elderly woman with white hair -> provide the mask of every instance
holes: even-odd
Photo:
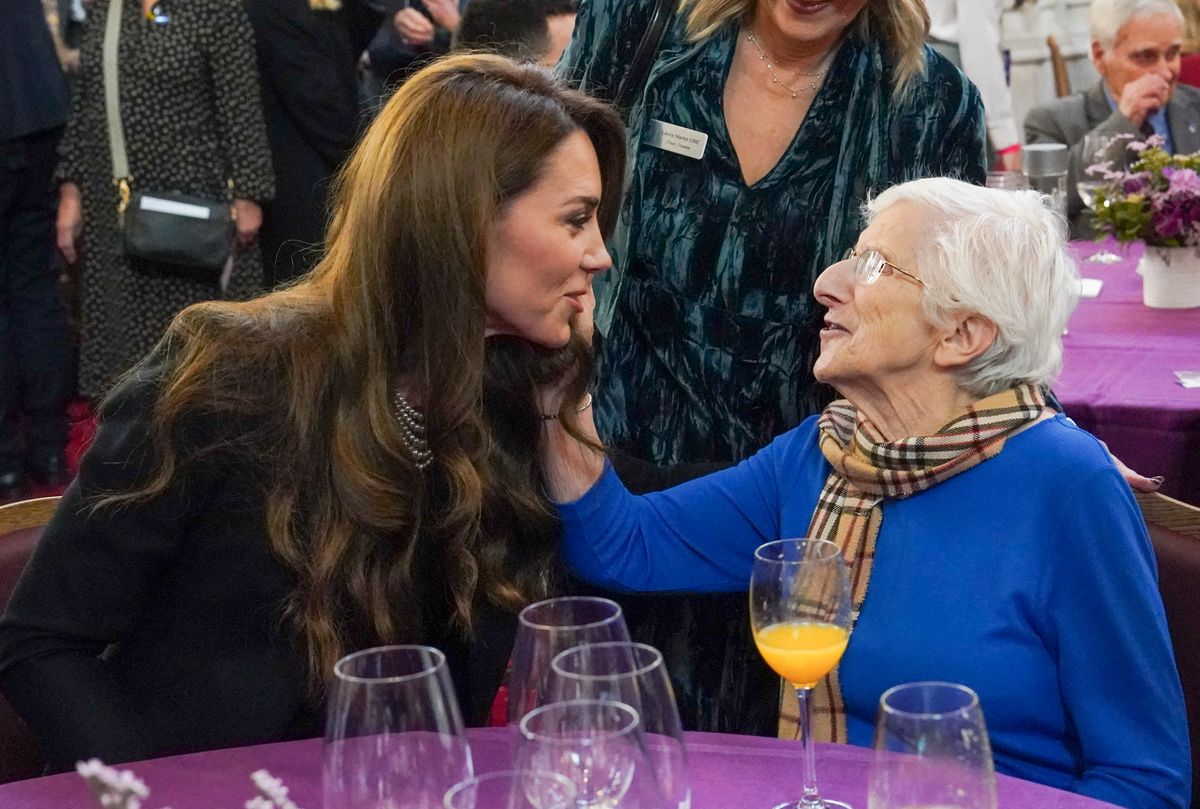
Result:
[[[1184,702],[1156,583],[1155,560],[1137,505],[1102,444],[1045,405],[1041,391],[1061,367],[1061,336],[1075,301],[1076,272],[1065,248],[1062,222],[1035,192],[998,192],[939,177],[900,184],[872,199],[858,244],[817,278],[814,293],[827,310],[814,374],[844,397],[737,466],[643,498],[630,495],[602,456],[548,420],[545,471],[565,529],[564,557],[576,574],[604,586],[637,591],[729,591],[746,589],[756,546],[780,538],[810,535],[836,541],[851,564],[858,618],[832,689],[816,689],[845,711],[831,738],[869,746],[879,697],[888,687],[906,681],[947,680],[970,685],[982,698],[998,771],[1129,807],[1182,807],[1188,800],[1190,771]]]

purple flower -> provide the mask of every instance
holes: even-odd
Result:
[[[1165,167],[1162,174],[1169,179],[1169,192],[1193,195],[1200,193],[1200,177],[1193,169],[1181,169],[1170,167]]]

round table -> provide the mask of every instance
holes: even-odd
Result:
[[[1142,251],[1140,243],[1124,248],[1110,241],[1103,245],[1078,241],[1071,246],[1081,275],[1104,282],[1098,298],[1081,300],[1070,319],[1067,335],[1063,338],[1064,358],[1062,374],[1052,387],[1067,415],[1106,443],[1113,454],[1142,474],[1166,476],[1163,493],[1200,506],[1200,388],[1185,388],[1178,384],[1174,371],[1200,371],[1200,309],[1150,309],[1142,304],[1142,280],[1135,270]],[[1110,266],[1084,260],[1103,246],[1119,250],[1124,260]]]
[[[222,750],[166,758],[124,765],[147,783],[152,795],[143,804],[144,809],[240,809],[255,792],[249,777],[254,770],[265,769],[288,785],[291,798],[303,809],[321,809],[321,740],[291,742]],[[784,800],[797,798],[801,790],[800,744],[776,739],[705,733],[687,733],[689,763],[694,809],[769,809]],[[823,795],[848,801],[857,809],[866,809],[867,770],[871,750],[843,745],[817,745],[818,773]],[[90,805],[88,790],[77,774],[64,774],[0,786],[0,807],[11,809],[85,809]],[[1111,805],[1003,775],[997,777],[1000,809],[1094,809]],[[470,729],[468,733],[478,773],[507,768],[512,731],[504,728]]]

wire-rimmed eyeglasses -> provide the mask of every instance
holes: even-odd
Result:
[[[872,249],[865,250],[860,253],[852,247],[846,250],[842,257],[842,261],[855,260],[855,278],[858,283],[865,286],[875,283],[881,275],[897,272],[924,286],[928,286],[921,278],[887,261],[879,251]]]

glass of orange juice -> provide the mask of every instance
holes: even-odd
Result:
[[[796,689],[799,703],[804,765],[803,793],[798,801],[782,804],[774,809],[851,809],[847,803],[822,799],[816,784],[815,753],[811,738],[812,724],[810,698],[813,687],[837,665],[848,644],[851,625],[851,605],[848,573],[838,546],[831,541],[815,539],[785,539],[764,544],[756,549],[750,585],[750,610],[753,634],[760,653],[769,666]]]

